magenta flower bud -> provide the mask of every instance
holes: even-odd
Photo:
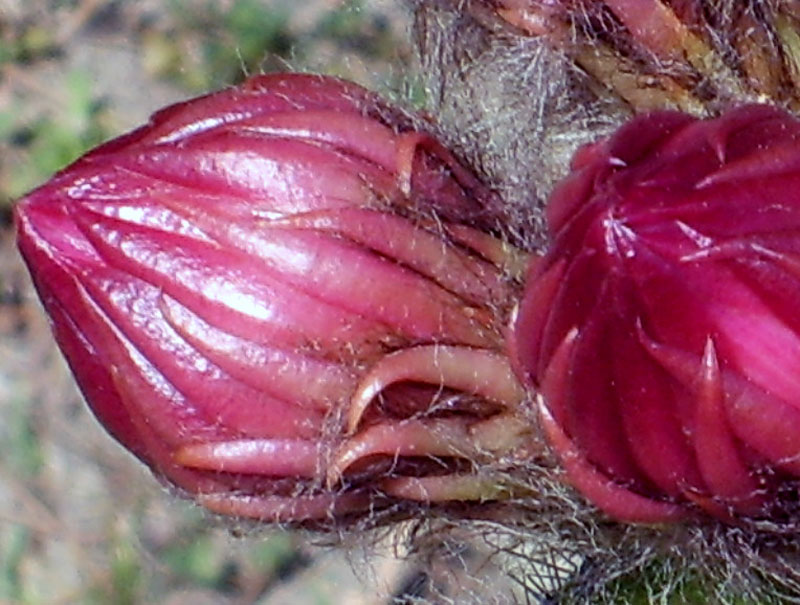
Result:
[[[800,471],[800,220],[800,120],[774,107],[753,105],[729,111],[720,118],[702,121],[679,113],[655,113],[634,119],[609,139],[583,149],[574,158],[571,174],[553,191],[546,214],[553,243],[542,260],[532,266],[515,325],[512,347],[518,369],[542,391],[541,422],[570,482],[592,502],[617,520],[651,522],[681,519],[701,510],[723,519],[750,517],[780,521],[796,503],[796,486]]]
[[[464,466],[492,449],[490,428],[511,426],[502,412],[523,396],[503,355],[498,323],[511,299],[507,249],[488,232],[499,217],[493,196],[432,137],[414,127],[415,119],[355,85],[331,78],[289,74],[257,77],[237,87],[161,110],[142,128],[94,150],[20,201],[16,209],[19,243],[63,351],[93,412],[112,435],[166,480],[217,512],[276,521],[322,520],[389,506],[401,500],[485,498],[487,489]],[[513,430],[497,448],[513,445]]]

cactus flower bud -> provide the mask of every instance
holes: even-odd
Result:
[[[516,317],[512,346],[518,370],[542,390],[541,425],[564,467],[567,479],[593,503],[619,521],[654,522],[680,519],[703,511],[723,520],[750,518],[778,522],[797,512],[797,487],[800,474],[800,195],[800,120],[772,106],[748,105],[706,121],[666,111],[636,118],[608,139],[582,149],[573,160],[572,172],[553,192],[546,212],[552,242],[545,256],[531,267],[527,288]]]
[[[470,466],[490,453],[509,451],[528,430],[511,409],[524,397],[503,354],[499,327],[512,297],[514,255],[489,233],[499,217],[493,196],[410,116],[354,84],[318,76],[289,74],[255,77],[246,84],[158,111],[147,125],[95,149],[21,200],[16,209],[19,243],[60,345],[94,414],[110,433],[161,477],[216,512],[273,521],[300,522],[340,518],[406,501],[493,498],[498,487]]]

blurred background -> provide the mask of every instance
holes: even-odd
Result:
[[[412,55],[407,38],[409,16],[391,0],[0,0],[0,604],[292,604],[350,604],[411,603],[424,593],[429,574],[395,552],[395,539],[333,549],[318,545],[321,537],[249,527],[225,527],[190,503],[174,499],[135,461],[105,434],[87,411],[56,349],[14,245],[10,212],[12,201],[93,146],[144,122],[152,111],[169,103],[241,81],[246,75],[286,68],[309,70],[348,77],[377,90],[410,98],[417,93],[407,74]]]

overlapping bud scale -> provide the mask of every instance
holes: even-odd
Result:
[[[501,322],[510,304],[514,255],[492,235],[502,216],[493,196],[411,117],[354,84],[316,76],[289,74],[256,77],[237,87],[161,110],[142,128],[95,149],[23,199],[16,208],[19,243],[63,351],[94,413],[113,435],[159,475],[217,512],[276,521],[299,522],[339,517],[404,501],[494,497],[498,486],[473,473],[472,463],[491,452],[509,452],[529,430],[511,411],[525,396],[502,353]]]
[[[702,510],[728,522],[736,518],[787,519],[796,509],[800,453],[800,255],[800,120],[771,106],[751,105],[729,111],[718,119],[701,121],[680,113],[662,112],[637,117],[608,139],[582,149],[574,158],[571,175],[554,190],[547,211],[552,243],[544,258],[532,267],[515,325],[512,347],[517,366],[543,392],[542,426],[565,467],[567,478],[595,504],[620,521],[650,522],[683,519]]]

